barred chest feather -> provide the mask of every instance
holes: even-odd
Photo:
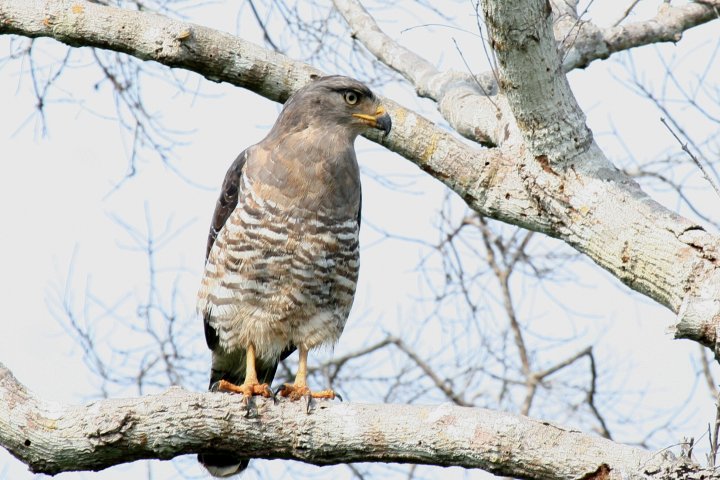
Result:
[[[249,342],[254,343],[259,359],[277,358],[282,350],[290,344],[311,348],[337,341],[343,329],[352,304],[358,276],[359,262],[358,234],[359,228],[357,217],[340,218],[322,210],[282,207],[259,195],[243,174],[238,204],[220,232],[209,255],[199,297],[198,309],[203,314],[209,313],[210,325],[217,331],[220,347],[228,352],[246,348]]]

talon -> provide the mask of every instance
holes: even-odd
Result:
[[[341,402],[345,401],[344,400],[342,396],[340,394],[336,393],[335,392],[335,397]]]
[[[273,392],[269,385],[265,384],[262,385],[266,388],[264,388],[264,392],[263,396],[267,398],[272,398],[274,404],[277,404],[277,400],[275,392]]]

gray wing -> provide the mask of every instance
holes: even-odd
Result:
[[[227,220],[237,205],[238,201],[239,181],[246,163],[247,153],[245,149],[235,160],[227,171],[213,215],[208,236],[205,260],[207,260],[213,245],[219,233]],[[216,332],[210,325],[207,313],[204,317],[204,330],[206,342],[209,349],[213,350],[217,347],[218,341],[218,337]]]
[[[217,201],[212,220],[208,237],[205,259],[207,259],[214,243],[220,231],[234,209],[237,205],[238,201],[239,181],[246,163],[247,150],[244,150],[234,161],[227,172],[223,183],[220,195]]]

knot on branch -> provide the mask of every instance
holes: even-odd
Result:
[[[106,445],[118,442],[123,440],[125,433],[135,425],[136,421],[134,414],[130,411],[116,411],[112,412],[102,412],[96,417],[91,417],[86,424],[85,428],[83,429],[86,436],[91,442],[97,445]]]

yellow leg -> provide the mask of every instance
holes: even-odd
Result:
[[[307,365],[308,349],[299,345],[299,361],[297,373],[295,379],[294,384],[286,384],[279,390],[280,396],[287,397],[291,400],[297,400],[304,397],[334,399],[337,395],[330,389],[317,392],[312,392],[307,386]]]
[[[256,361],[255,348],[253,344],[249,344],[246,353],[246,372],[244,384],[258,384],[258,381],[256,367]]]
[[[221,380],[218,385],[218,390],[244,394],[245,397],[250,397],[254,395],[260,395],[269,398],[274,396],[268,384],[260,384],[257,377],[255,346],[249,343],[246,353],[246,370],[245,379],[242,385],[238,386],[231,383],[225,380]]]
[[[307,365],[308,349],[303,347],[299,347],[299,361],[298,368],[294,384],[295,387],[306,387],[307,373]]]

